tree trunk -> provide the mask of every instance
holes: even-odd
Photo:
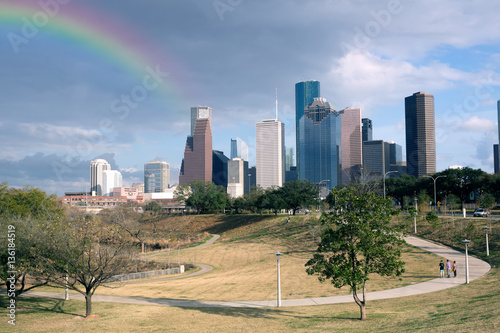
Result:
[[[144,241],[142,241],[141,244],[142,254],[146,253],[144,251],[145,244],[144,246]]]
[[[88,294],[85,294],[86,306],[86,317],[89,317],[91,315],[92,311],[92,305],[91,301],[92,295],[90,293],[86,293]]]
[[[365,296],[365,292],[366,280],[365,283],[363,285],[363,300],[360,300],[357,294],[356,288],[353,288],[353,297],[355,301],[355,302],[360,308],[360,320],[366,320],[366,310],[365,306],[366,302]]]

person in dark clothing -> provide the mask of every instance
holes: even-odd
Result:
[[[443,278],[444,276],[444,267],[445,267],[443,262],[442,259],[439,265],[440,273],[440,277]]]

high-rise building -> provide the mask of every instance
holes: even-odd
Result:
[[[434,95],[422,92],[418,92],[410,96],[405,98],[406,147],[407,169],[408,174],[418,177],[436,172],[436,152],[435,129]]]
[[[285,183],[291,181],[296,181],[297,179],[297,172],[296,167],[294,161],[294,148],[292,147],[288,147],[287,145],[286,149],[285,166]]]
[[[206,182],[212,182],[212,143],[211,120],[211,108],[207,107],[196,107],[191,109],[191,117],[192,135],[187,137],[184,154],[179,175],[179,184],[188,184],[193,180],[202,180]],[[194,129],[193,126],[193,120],[194,122]],[[195,119],[194,117],[199,117]]]
[[[497,107],[498,127],[498,136],[499,144],[494,145],[494,173],[500,173],[500,100],[498,100],[497,103]]]
[[[285,137],[284,124],[274,118],[270,120],[264,120],[261,122],[256,124],[256,161],[257,177],[256,181],[258,186],[260,186],[264,189],[274,186],[280,187],[284,184],[285,170]]]
[[[403,161],[402,156],[402,146],[398,144],[395,142],[389,142],[390,154],[390,164],[397,164]]]
[[[103,172],[106,170],[111,170],[111,166],[106,160],[102,159],[98,159],[91,161],[90,170],[90,189],[93,196],[102,196],[103,194],[104,187]]]
[[[239,158],[243,160],[248,161],[248,145],[241,139],[237,137],[236,139],[231,139],[231,153],[230,155],[231,159],[235,158]]]
[[[361,118],[361,110],[359,109],[346,109],[339,111],[341,126],[341,149],[342,157],[341,155],[342,167],[342,184],[346,185],[355,182],[359,175],[363,161],[362,156],[362,141]]]
[[[256,166],[251,166],[253,167],[249,167],[248,171],[249,183],[250,189],[251,189],[257,185],[257,176]]]
[[[164,162],[160,161],[155,161],[144,164],[144,193],[163,193],[167,191],[169,187],[170,179],[170,167],[169,163]]]
[[[244,162],[246,162],[241,159],[236,157],[228,161],[228,176],[227,193],[233,198],[240,197],[244,195],[245,191],[244,192],[245,184],[245,180],[248,176],[248,171],[245,172]]]
[[[314,98],[320,97],[320,81],[309,80],[311,81],[305,81],[299,82],[295,84],[295,96],[296,118],[296,160],[298,161],[300,158],[300,153],[301,155],[299,140],[300,136],[299,121],[303,117],[305,108],[313,102]],[[299,175],[300,169],[297,161],[297,171]]]
[[[228,181],[228,163],[229,159],[226,157],[222,151],[213,150],[212,157],[212,181],[215,185],[219,185],[227,189]]]
[[[119,171],[115,170],[107,170],[103,171],[103,191],[102,195],[105,196],[113,196],[114,188],[117,187],[122,187],[122,175]]]
[[[372,120],[368,118],[362,118],[362,141],[369,141],[373,140],[372,135]]]
[[[195,107],[191,107],[191,136],[195,135],[194,134],[196,122],[197,119],[209,119],[211,124],[212,120],[212,109],[211,107],[203,106],[199,106]]]
[[[306,107],[304,114],[299,122],[299,134],[300,132],[299,145],[301,154],[298,158],[298,169],[299,179],[307,180],[313,183],[325,186],[330,189],[341,183],[341,162],[342,158],[341,137],[341,120],[338,114],[328,102],[323,97],[314,98],[313,102]]]
[[[363,142],[363,165],[364,169],[365,177],[368,177],[368,180],[372,180],[377,178],[382,177],[390,170],[390,147],[389,143],[382,140],[372,140]]]

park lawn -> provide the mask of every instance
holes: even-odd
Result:
[[[209,228],[223,231],[221,238],[212,245],[202,248],[193,248],[157,255],[152,259],[157,260],[203,263],[212,266],[214,270],[202,275],[178,280],[148,279],[142,283],[136,279],[133,283],[109,284],[112,288],[98,288],[95,295],[146,297],[153,298],[186,299],[205,301],[250,301],[271,300],[276,298],[276,257],[272,254],[278,251],[286,253],[281,257],[281,279],[282,299],[290,299],[333,296],[350,294],[349,288],[336,289],[328,282],[320,283],[316,276],[309,276],[305,271],[305,263],[311,258],[316,247],[314,242],[319,233],[316,229],[319,224],[314,217],[308,216],[292,217],[291,222],[287,224],[285,217],[239,217],[239,223],[231,228],[226,225],[232,220],[198,225],[198,230]],[[389,278],[373,275],[367,286],[367,292],[395,288],[426,281],[437,277],[436,269],[439,257],[416,248],[408,247],[403,252],[402,258],[406,263],[406,271],[401,278]],[[61,289],[49,288],[42,288],[38,290],[61,292]],[[191,228],[195,228],[195,223],[191,222]]]
[[[118,288],[99,288],[95,294],[102,295],[201,300],[232,301],[270,300],[276,298],[276,258],[273,253],[284,250],[278,246],[255,242],[233,242],[221,241],[205,248],[180,251],[179,258],[181,262],[195,262],[207,264],[213,267],[212,271],[202,275],[185,279],[158,281],[147,280],[143,283],[123,284]],[[310,276],[305,271],[305,263],[312,257],[312,253],[308,251],[302,252],[297,251],[284,254],[281,259],[281,277],[282,299],[289,299],[332,296],[350,294],[349,288],[335,289],[329,282],[320,283],[316,276]],[[403,259],[406,263],[407,270],[402,279],[381,277],[374,274],[368,284],[368,291],[376,291],[400,287],[425,281],[437,277],[436,268],[440,257],[409,246],[403,253]]]
[[[469,284],[437,292],[401,298],[383,300],[369,301],[367,307],[367,321],[358,321],[359,309],[354,303],[303,307],[259,308],[187,308],[160,306],[151,306],[93,302],[93,311],[97,318],[86,319],[81,316],[85,313],[85,303],[81,301],[65,301],[52,299],[25,297],[20,297],[15,327],[8,326],[6,316],[0,326],[1,332],[84,332],[95,331],[126,332],[177,332],[181,331],[202,332],[318,332],[326,331],[345,332],[410,332],[415,331],[430,332],[496,332],[500,331],[500,287],[498,283],[500,272],[497,267],[484,277],[473,281]],[[0,298],[3,307],[7,298],[3,294]]]

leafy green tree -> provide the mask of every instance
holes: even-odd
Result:
[[[1,182],[0,187],[0,229],[0,247],[10,251],[0,251],[0,279],[7,285],[9,291],[11,283],[15,288],[15,296],[19,295],[24,292],[48,283],[49,274],[42,270],[42,261],[39,250],[41,245],[45,243],[44,233],[47,226],[64,218],[64,211],[54,195],[49,195],[37,188],[26,186],[20,189],[10,188],[6,182]],[[11,265],[16,269],[10,269]],[[30,281],[28,286],[28,276]]]
[[[332,212],[322,214],[321,223],[326,227],[321,236],[321,241],[315,254],[306,264],[308,275],[317,274],[320,281],[330,279],[332,284],[337,288],[349,286],[355,302],[360,308],[360,320],[366,320],[366,300],[365,295],[367,282],[370,278],[370,274],[374,273],[384,276],[400,276],[404,271],[404,263],[401,259],[401,247],[404,243],[402,228],[395,228],[390,226],[391,216],[396,213],[390,200],[381,198],[372,193],[364,193],[358,194],[351,188],[331,190],[336,201]],[[362,299],[358,293],[362,291]]]
[[[307,207],[313,205],[317,202],[319,191],[319,187],[316,185],[306,180],[300,180],[295,181],[290,181],[284,184],[284,185],[280,190],[285,205],[284,207],[290,210],[293,210],[293,216],[299,208],[303,207]]]
[[[0,241],[0,247],[7,250],[0,252],[0,279],[5,283],[9,295],[13,295],[17,296],[25,292],[48,283],[50,276],[43,269],[40,248],[45,242],[44,233],[48,223],[43,221],[36,220],[30,217],[11,217],[1,216],[0,221],[1,234]]]
[[[256,212],[261,213],[263,208],[264,208],[264,197],[265,191],[259,186],[252,186],[252,187],[249,193],[244,196],[245,204],[246,209],[253,211],[251,212]]]
[[[64,211],[62,208],[55,195],[47,195],[47,193],[37,188],[26,186],[20,189],[14,188],[9,188],[7,183],[5,182],[0,184],[0,216],[31,217],[35,219],[44,219],[53,220],[62,219],[64,216]]]
[[[426,215],[426,220],[431,226],[435,228],[438,227],[438,216],[436,215],[434,211],[429,211]]]
[[[387,195],[394,198],[398,201],[402,203],[404,202],[404,198],[405,196],[413,198],[414,193],[416,190],[416,177],[409,175],[403,175],[399,177],[392,177],[386,178],[386,191]]]
[[[156,201],[152,200],[148,202],[147,202],[144,208],[145,211],[150,212],[154,214],[158,214],[162,210],[162,206]]]
[[[190,190],[187,199],[185,199],[185,204],[196,209],[198,213],[205,213],[211,211],[222,211],[226,207],[228,207],[230,203],[228,195],[224,188],[216,185],[211,182],[206,182],[199,180],[195,180],[190,183]]]
[[[439,191],[445,195],[454,194],[460,199],[462,209],[465,202],[470,193],[483,187],[488,187],[484,182],[486,173],[479,169],[474,169],[467,167],[459,169],[448,169],[435,175],[446,175],[446,177],[440,178],[441,185],[439,187]]]
[[[491,208],[495,203],[495,199],[493,195],[485,192],[486,193],[482,193],[480,197],[480,206],[484,207],[485,208]]]
[[[267,189],[266,188],[263,198],[263,207],[265,208],[273,211],[275,215],[277,215],[279,210],[285,208],[286,204],[284,199],[282,193],[281,189],[276,187],[271,187]]]

